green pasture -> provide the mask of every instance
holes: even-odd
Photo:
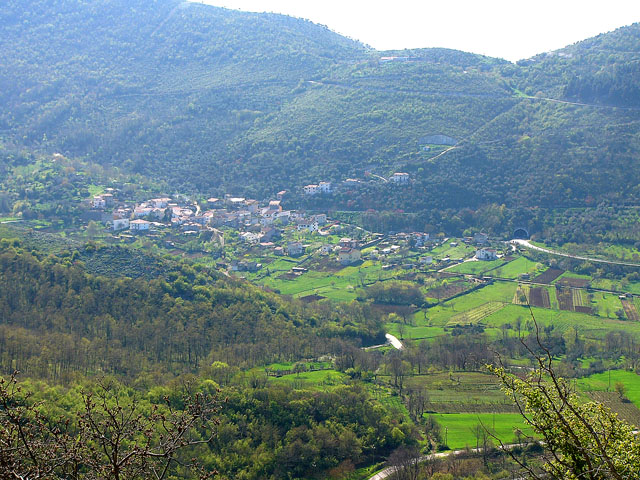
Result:
[[[604,318],[577,312],[563,311],[556,311],[547,309],[532,307],[536,321],[540,327],[553,324],[556,332],[565,332],[575,326],[579,332],[588,338],[603,339],[609,331],[621,331],[636,335],[640,334],[640,324],[636,322],[623,321],[612,318]],[[485,318],[483,323],[490,327],[499,327],[506,323],[514,323],[519,316],[523,321],[522,331],[526,331],[526,324],[533,325],[528,307],[516,305],[508,305],[499,311]]]
[[[635,405],[640,408],[640,376],[634,372],[623,370],[611,370],[606,372],[595,374],[575,381],[580,390],[585,392],[590,391],[615,391],[615,383],[622,382],[625,387],[625,396]]]
[[[599,279],[594,279],[591,283],[591,287],[595,288],[614,291],[617,292],[632,293],[640,296],[640,282],[629,282],[625,280],[616,280],[601,278],[597,278]]]
[[[378,281],[384,281],[394,278],[402,272],[395,270],[382,270],[382,264],[378,262],[366,261],[359,265],[344,267],[335,272],[309,271],[291,279],[285,278],[278,278],[281,274],[290,271],[292,267],[299,265],[305,267],[305,263],[291,263],[285,259],[280,259],[263,267],[263,271],[268,268],[271,274],[267,276],[262,272],[254,275],[256,282],[264,286],[278,290],[282,294],[296,297],[317,294],[338,301],[350,302],[357,297],[358,291],[363,285],[370,285]],[[281,268],[281,271],[274,271]]]
[[[446,269],[447,272],[478,275],[494,269],[501,266],[505,264],[505,261],[501,259],[490,261],[474,260],[465,262],[454,266],[450,268]]]
[[[547,291],[548,291],[551,309],[558,310],[559,306],[557,298],[556,291],[555,287],[547,287]]]
[[[430,324],[443,326],[447,324],[451,318],[463,312],[467,312],[471,310],[479,307],[489,302],[496,302],[511,303],[515,293],[517,285],[513,282],[503,282],[498,281],[465,295],[443,303],[427,310],[427,315]]]
[[[591,277],[588,275],[584,275],[575,273],[568,271],[566,271],[551,283],[557,284],[563,279],[573,278],[578,279],[586,280],[590,282],[591,282]]]
[[[272,370],[284,370],[282,371],[290,370],[298,363],[307,368],[328,368],[331,366],[330,362],[279,362],[270,364],[263,367],[258,367],[254,370],[262,371],[267,369]]]
[[[401,397],[396,394],[394,390],[385,386],[373,384],[374,383],[366,383],[365,387],[374,398],[389,409],[399,413],[408,421],[410,417],[408,411]]]
[[[429,339],[444,335],[445,332],[443,327],[435,326],[425,326],[403,325],[391,322],[385,325],[385,331],[401,339]]]
[[[497,412],[505,404],[506,398],[501,390],[500,385],[496,377],[488,373],[476,372],[443,372],[425,373],[421,375],[413,375],[405,380],[406,388],[424,388],[428,393],[428,400],[432,409],[441,413],[448,413],[452,411],[475,411],[478,406],[482,406],[486,409],[495,407]]]
[[[466,258],[472,256],[475,252],[475,247],[459,242],[456,247],[451,247],[449,243],[458,241],[455,239],[451,239],[440,246],[434,248],[430,251],[430,255],[434,257],[434,259],[441,259],[447,257],[454,258],[452,259],[461,258]]]
[[[526,436],[531,436],[534,432],[524,421],[522,416],[517,413],[459,413],[455,414],[434,414],[433,416],[441,426],[443,439],[452,450],[468,447],[475,448],[477,443],[477,427],[484,428],[500,439],[505,444],[516,442],[515,429],[519,429]]]
[[[544,265],[533,261],[523,256],[521,256],[502,266],[499,266],[495,271],[491,271],[489,275],[494,275],[503,278],[517,279],[522,273],[528,273],[532,278],[541,273],[547,269]]]
[[[603,317],[614,318],[618,318],[616,314],[617,311],[623,311],[622,303],[616,294],[612,294],[599,292],[594,292],[591,296],[592,304],[595,308],[594,312]],[[626,315],[622,317],[626,319]]]
[[[312,388],[321,389],[327,387],[344,384],[343,383],[349,377],[343,373],[336,370],[318,370],[320,371],[303,372],[286,375],[279,377],[269,377],[270,381],[277,383],[284,383],[290,385],[296,389],[307,389]]]
[[[105,189],[105,187],[99,185],[91,184],[87,186],[87,189],[89,193],[92,197],[103,193]]]
[[[259,283],[270,288],[279,290],[282,295],[302,296],[316,294],[331,298],[335,300],[344,301],[350,301],[356,298],[356,290],[359,286],[360,279],[356,277],[346,276],[336,276],[325,272],[309,271],[290,280],[288,279],[275,278],[279,275],[272,275],[261,279]]]

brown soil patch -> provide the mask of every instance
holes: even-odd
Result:
[[[532,279],[533,282],[538,283],[548,284],[550,283],[564,273],[564,271],[559,269],[550,268],[546,270],[546,271]]]
[[[293,280],[297,278],[299,276],[294,273],[290,272],[289,272],[281,274],[277,277],[278,279],[289,280]]]
[[[529,301],[531,306],[539,307],[544,308],[550,308],[550,302],[549,293],[547,289],[542,287],[532,287],[529,291]]]
[[[573,294],[570,288],[563,287],[559,286],[556,286],[556,294],[558,301],[560,310],[571,311],[575,311],[573,300]]]
[[[587,286],[591,280],[587,279],[576,278],[572,278],[568,277],[570,278],[564,278],[560,279],[557,283],[560,284],[565,285],[576,288],[583,288]]]

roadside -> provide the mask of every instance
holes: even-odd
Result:
[[[640,264],[635,263],[614,261],[582,256],[574,255],[536,246],[532,244],[528,240],[514,239],[509,242],[513,245],[519,245],[531,249],[554,255],[580,260],[597,263],[601,263],[615,265],[636,267],[640,267]]]

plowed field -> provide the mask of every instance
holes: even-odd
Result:
[[[559,269],[550,268],[538,276],[532,279],[533,282],[538,283],[548,284],[550,283],[564,273],[564,271]]]
[[[531,306],[539,307],[544,308],[550,308],[550,302],[549,293],[547,289],[543,287],[532,287],[529,291],[529,301]]]

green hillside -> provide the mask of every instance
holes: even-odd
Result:
[[[263,198],[283,188],[296,194],[305,183],[354,177],[366,180],[362,190],[337,193],[324,207],[347,210],[401,210],[420,216],[415,225],[443,224],[439,217],[464,216],[463,209],[479,210],[503,203],[512,214],[525,207],[594,207],[602,202],[634,205],[640,201],[636,164],[640,147],[640,128],[637,61],[640,56],[640,27],[635,24],[517,64],[453,50],[435,49],[377,52],[310,22],[281,15],[245,13],[175,0],[135,1],[56,2],[52,0],[21,2],[10,0],[0,14],[0,102],[0,137],[6,148],[58,152],[150,177],[180,191],[215,195],[230,192]],[[409,172],[413,183],[404,191],[367,177],[368,173],[386,177],[397,170]],[[428,142],[435,135],[447,135],[456,148]],[[293,195],[291,206],[309,205],[302,197]],[[529,212],[522,217],[529,223],[535,215]],[[503,231],[508,222],[497,221]]]

